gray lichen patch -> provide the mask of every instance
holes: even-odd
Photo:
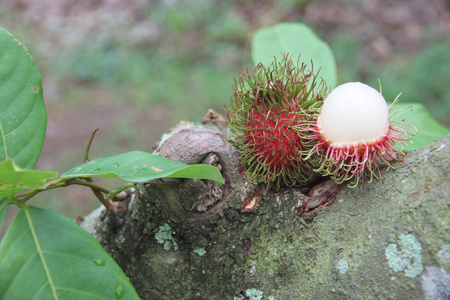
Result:
[[[178,250],[178,245],[175,241],[172,235],[172,234],[176,234],[175,233],[167,223],[161,226],[160,225],[160,229],[155,235],[155,239],[156,239],[158,243],[163,244],[164,248],[164,250],[170,250],[172,247],[174,250]]]
[[[341,259],[338,263],[338,269],[341,274],[345,274],[348,271],[349,267],[347,260],[343,259]]]
[[[427,268],[425,272],[421,277],[421,283],[425,296],[427,300],[446,300],[450,299],[450,275],[443,268],[439,268],[434,266],[430,266],[432,267]]]
[[[391,268],[396,272],[405,271],[405,276],[413,278],[419,275],[423,270],[421,251],[422,248],[420,243],[411,235],[401,234],[398,242],[400,250],[395,244],[390,244],[386,249],[385,254]]]
[[[438,257],[443,260],[444,263],[449,264],[450,264],[450,245],[448,244],[443,244],[439,252],[438,253]]]
[[[205,248],[197,248],[192,251],[200,256],[202,256],[206,254],[206,252]]]

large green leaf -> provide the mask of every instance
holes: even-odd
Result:
[[[3,198],[5,199],[0,199],[0,228],[1,230],[2,223],[4,219],[6,213],[6,209],[9,203],[9,200],[11,199]]]
[[[58,299],[62,300],[79,299],[139,299],[134,289],[120,268],[94,237],[70,220],[65,217],[40,208],[25,205],[15,218],[0,245],[0,299]]]
[[[266,66],[270,65],[274,59],[274,55],[280,62],[283,55],[289,53],[295,61],[300,55],[300,61],[308,65],[307,69],[311,70],[311,59],[313,62],[315,73],[321,68],[319,75],[325,80],[327,85],[332,89],[337,86],[337,78],[336,63],[332,52],[327,44],[322,40],[306,25],[299,23],[282,23],[271,27],[263,28],[258,30],[254,35],[252,41],[252,60],[255,65],[261,62]]]
[[[44,184],[47,180],[55,178],[58,176],[57,172],[35,170],[23,169],[17,166],[15,162],[9,159],[0,162],[0,198],[14,198],[14,195],[18,192],[25,189],[42,189]]]
[[[391,111],[402,111],[402,114],[398,117],[394,119],[399,120],[403,120],[408,123],[415,126],[417,129],[417,135],[412,138],[413,144],[408,144],[403,148],[407,151],[411,151],[426,145],[447,134],[450,132],[450,130],[437,122],[432,116],[425,106],[419,103],[401,103],[401,102],[394,105]],[[400,126],[406,130],[411,130],[411,126]]]
[[[0,124],[3,129],[0,133],[0,161],[8,157],[14,160],[21,168],[34,168],[42,150],[46,128],[46,115],[40,74],[33,59],[24,46],[8,32],[0,27]]]
[[[120,177],[125,180],[135,182],[144,182],[152,179],[169,177],[172,178],[193,178],[214,180],[217,184],[223,184],[224,180],[220,172],[217,168],[210,165],[199,164],[195,165],[190,165],[166,159],[158,155],[153,155],[147,152],[141,151],[134,151],[90,161],[72,169],[62,174],[60,178],[91,177],[95,176],[108,178],[111,177]]]

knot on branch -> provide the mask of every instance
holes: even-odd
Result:
[[[225,180],[225,184],[220,186],[210,180],[190,179],[164,179],[154,180],[146,183],[145,187],[149,194],[149,197],[168,218],[176,222],[182,221],[186,219],[212,213],[226,201],[230,188],[236,180],[239,180],[237,175],[239,166],[237,151],[223,136],[220,132],[204,127],[191,127],[177,132],[173,134],[158,147],[155,152],[168,159],[188,164],[208,164],[217,167],[222,173]]]

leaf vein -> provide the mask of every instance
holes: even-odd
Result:
[[[27,218],[32,235],[38,252],[45,272],[47,277],[47,279],[51,287],[55,300],[59,299],[57,294],[55,288],[50,271],[48,267],[41,247],[34,227],[33,224],[33,220],[32,220],[30,215],[29,208],[25,206],[22,208]]]

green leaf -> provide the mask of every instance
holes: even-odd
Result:
[[[419,103],[396,103],[390,111],[403,111],[400,117],[394,118],[397,120],[403,120],[417,128],[417,135],[412,138],[413,144],[408,144],[403,148],[407,151],[411,151],[431,143],[437,139],[448,134],[450,130],[437,122],[432,116],[425,106]],[[411,132],[411,127],[402,125],[401,127]],[[412,106],[412,110],[408,107]]]
[[[41,77],[33,59],[24,46],[8,32],[1,28],[0,30],[0,130],[0,161],[6,158],[14,159],[19,166],[23,168],[34,168],[42,150],[45,135],[47,118],[44,104]]]
[[[6,197],[10,198],[14,198],[14,195],[18,192],[25,189],[42,189],[45,182],[58,176],[57,172],[35,170],[23,169],[18,166],[15,162],[9,159],[0,162],[0,198]]]
[[[258,30],[254,35],[252,41],[252,60],[255,65],[261,62],[266,66],[270,65],[274,59],[274,55],[280,62],[283,55],[289,53],[295,61],[300,55],[300,61],[308,65],[307,70],[311,70],[311,59],[313,62],[314,74],[321,68],[319,76],[325,80],[327,85],[332,89],[337,86],[337,78],[336,63],[332,52],[327,44],[322,40],[306,25],[299,23],[282,23],[271,27],[263,28]]]
[[[224,180],[220,172],[217,168],[210,165],[199,164],[195,165],[190,165],[166,159],[158,155],[153,155],[147,152],[141,151],[130,152],[90,161],[72,169],[62,174],[60,178],[91,177],[95,176],[108,178],[111,177],[120,177],[125,180],[133,182],[144,182],[152,179],[169,177],[172,178],[193,178],[213,180],[218,184],[223,184]]]
[[[68,218],[43,209],[31,206],[23,206],[21,211],[16,216],[0,245],[0,295],[5,299],[58,299],[62,300],[71,299],[140,299],[125,275],[109,254],[102,247],[95,238]]]
[[[2,223],[4,219],[6,213],[6,209],[9,203],[9,200],[11,200],[6,198],[4,199],[0,199],[0,228],[1,230]]]

